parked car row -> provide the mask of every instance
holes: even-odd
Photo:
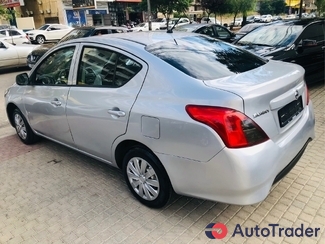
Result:
[[[0,39],[1,41],[5,41],[14,45],[26,44],[30,43],[30,41],[27,36],[25,32],[21,30],[17,29],[13,29],[9,28],[11,29],[0,29]]]
[[[269,59],[284,61],[301,65],[305,70],[305,78],[307,83],[313,83],[325,80],[324,73],[325,47],[325,43],[324,39],[325,35],[325,23],[324,19],[317,20],[311,19],[280,21],[275,23],[263,25],[255,29],[234,42],[234,44],[263,57],[267,57]]]
[[[233,43],[238,46],[256,54],[270,59],[281,60],[289,62],[295,62],[305,68],[306,72],[306,81],[309,83],[317,82],[324,79],[323,67],[324,67],[324,20],[302,19],[304,20],[298,20],[280,21],[267,23],[263,22],[247,24],[235,34],[225,27],[217,24],[188,24],[176,25],[173,31],[192,32],[202,34],[214,38]],[[73,39],[101,34],[119,33],[133,31],[129,29],[121,27],[80,27],[69,32],[59,43]],[[48,43],[35,48],[27,49],[31,50],[27,57],[27,65],[32,68],[39,59],[51,48],[56,44]],[[21,60],[20,56],[12,56]],[[8,63],[12,67],[12,62]],[[2,65],[4,69],[4,60]]]
[[[98,26],[100,27],[92,26],[88,26],[86,27],[78,27],[72,30],[61,39],[58,43],[66,42],[66,41],[79,38],[86,37],[111,34],[122,33],[130,32],[131,30],[127,28],[123,27],[107,26]],[[55,43],[47,43],[49,44],[44,44],[33,50],[27,57],[27,64],[31,69],[37,61],[51,48],[57,44]]]
[[[188,25],[184,25],[176,27],[175,30],[176,31],[192,32],[202,34],[214,38],[228,42],[232,42],[235,40],[236,34],[225,27],[217,24],[186,24]]]

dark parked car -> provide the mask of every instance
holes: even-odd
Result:
[[[236,32],[236,38],[235,38],[236,40],[240,38],[250,32],[259,27],[263,25],[265,25],[265,23],[253,23],[255,22],[247,24],[246,25],[242,27],[239,31]]]
[[[271,25],[279,22],[280,20],[278,21],[274,21],[269,23],[261,22],[255,22],[247,24],[244,26],[238,31],[236,33],[235,41],[236,41],[241,38],[245,35],[254,30],[262,26],[267,25]]]
[[[232,42],[235,40],[236,34],[230,31],[225,27],[217,24],[189,24],[178,27],[176,27],[175,30],[178,31],[192,32],[206,35],[215,38],[228,42]]]
[[[93,26],[88,26],[86,27],[78,27],[74,29],[64,36],[58,43],[60,43],[70,40],[85,37],[100,35],[110,34],[117,33],[129,32],[132,30],[128,30],[130,29],[124,27],[104,26],[97,27]],[[49,44],[44,44],[40,46],[40,47],[33,50],[27,57],[27,63],[30,68],[32,68],[39,59],[51,48],[57,44],[57,43],[47,43]]]
[[[300,20],[293,20],[283,21],[270,25],[261,26],[233,43],[244,48],[247,50],[259,55],[275,60],[279,60],[299,64],[305,69],[305,79],[307,83],[314,83],[325,80],[324,73],[324,59],[325,45],[324,38],[325,34],[324,19],[304,19]]]

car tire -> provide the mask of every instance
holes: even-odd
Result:
[[[33,132],[26,119],[19,109],[15,109],[13,112],[12,117],[16,132],[20,139],[23,143],[29,145],[34,143],[38,141],[38,136]]]
[[[39,44],[43,44],[45,41],[45,37],[42,35],[38,35],[35,40],[37,40],[35,41]]]
[[[139,147],[135,147],[128,151],[123,160],[123,173],[127,184],[130,190],[135,197],[143,204],[151,208],[160,208],[167,204],[171,196],[172,190],[169,178],[164,168],[157,157],[146,149]]]

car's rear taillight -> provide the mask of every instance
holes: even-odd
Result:
[[[263,130],[253,121],[244,114],[240,112],[233,109],[221,107],[217,107],[196,105],[187,105],[186,110],[190,117],[195,120],[199,122],[203,123],[207,125],[217,132],[225,144],[229,148],[239,148],[252,146],[263,142],[269,139]]]
[[[309,95],[309,91],[307,85],[305,85],[306,89],[305,88],[306,98],[306,105],[310,104],[309,103],[310,98]]]

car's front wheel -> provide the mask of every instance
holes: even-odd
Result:
[[[17,134],[23,143],[27,144],[27,145],[35,143],[38,139],[38,136],[36,135],[35,134],[30,127],[26,119],[19,109],[15,109],[13,112],[13,120],[14,124]]]
[[[167,174],[164,168],[160,162],[157,157],[147,150],[141,147],[137,147],[130,150],[125,156],[123,162],[123,173],[126,180],[128,186],[133,195],[142,203],[147,206],[153,208],[159,208],[164,206],[168,201],[170,197],[172,191],[170,182]]]
[[[43,44],[45,41],[45,37],[41,35],[38,35],[36,38],[36,42],[39,44]]]

